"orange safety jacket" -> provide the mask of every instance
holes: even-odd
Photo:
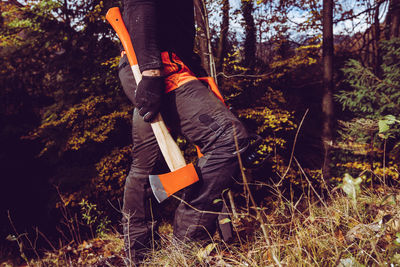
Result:
[[[196,80],[205,81],[209,86],[212,91],[221,102],[225,103],[223,97],[218,88],[213,78],[211,77],[196,77],[193,72],[189,69],[175,53],[169,52],[162,52],[161,55],[163,66],[163,72],[165,76],[165,84],[166,88],[165,92],[167,93],[172,91],[190,81]],[[121,53],[121,57],[127,53],[123,50]]]
[[[213,78],[211,77],[203,77],[197,78],[193,73],[180,59],[176,54],[169,52],[161,52],[162,61],[164,66],[163,72],[164,71],[166,87],[166,93],[170,92],[176,89],[186,83],[193,80],[199,80],[207,82],[209,86],[212,91],[217,97],[220,100],[224,103],[224,100]]]
[[[210,88],[219,100],[225,103],[223,98],[213,78],[211,77],[203,77],[197,78],[193,73],[179,58],[176,54],[169,52],[161,52],[162,61],[164,66],[163,72],[164,71],[166,87],[166,93],[170,92],[190,81],[199,80],[207,82]],[[200,151],[199,147],[196,146],[197,154],[200,159],[203,155]]]
[[[161,56],[164,67],[163,72],[165,76],[165,82],[166,88],[165,92],[168,93],[178,88],[188,82],[195,80],[206,81],[212,91],[215,95],[221,102],[225,104],[223,97],[218,88],[213,78],[211,77],[203,77],[197,78],[193,73],[180,59],[176,54],[169,52],[162,52]],[[197,154],[199,158],[203,156],[198,147],[196,145]],[[121,57],[125,54],[125,50],[121,52]]]

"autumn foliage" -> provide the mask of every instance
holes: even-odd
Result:
[[[399,129],[399,75],[400,69],[399,0],[375,1],[359,1],[351,7],[344,1],[335,1],[333,23],[336,30],[334,38],[334,107],[333,140],[329,144],[322,142],[323,115],[322,10],[321,1],[308,0],[262,1],[196,1],[196,20],[198,31],[195,48],[209,72],[213,74],[228,105],[250,132],[263,138],[258,153],[271,155],[267,164],[256,170],[245,170],[259,208],[270,223],[290,228],[276,228],[271,238],[280,242],[287,242],[291,250],[281,250],[288,263],[296,262],[290,256],[295,251],[310,263],[314,260],[310,251],[337,264],[342,261],[331,253],[332,247],[345,251],[347,234],[355,224],[373,224],[372,218],[380,218],[367,200],[354,204],[349,216],[329,207],[321,208],[332,192],[340,191],[345,177],[360,178],[364,187],[379,200],[386,203],[381,190],[389,190],[386,186],[397,186],[399,179],[400,150]],[[29,0],[25,1],[1,1],[0,6],[0,102],[0,174],[3,179],[0,189],[0,225],[9,225],[0,230],[6,253],[18,254],[21,247],[10,253],[5,239],[12,231],[27,232],[27,237],[36,235],[32,225],[42,229],[52,244],[60,237],[60,229],[69,233],[62,237],[61,252],[75,258],[77,264],[94,263],[96,259],[88,254],[100,252],[106,257],[121,252],[120,239],[108,235],[111,224],[118,229],[124,182],[131,164],[131,121],[133,106],[123,94],[118,78],[119,42],[104,16],[109,7],[122,3],[96,0],[84,1]],[[244,263],[244,250],[261,240],[251,235],[260,221],[255,219],[242,178],[235,176],[237,183],[232,190],[238,209],[248,215],[234,219],[240,236],[256,242],[237,247],[237,256],[229,255],[232,262]],[[390,249],[393,257],[398,249],[394,242],[396,233],[388,229],[376,240],[378,248]],[[177,140],[187,160],[195,160],[195,149],[180,135]],[[273,250],[261,252],[256,249],[249,265],[273,260]],[[196,263],[206,259],[215,262],[215,256],[229,252],[213,247],[205,254],[190,259]],[[331,175],[325,178],[321,169],[327,157],[330,161]],[[46,261],[62,265],[66,262],[49,252]],[[89,244],[71,230],[80,225],[83,238],[96,238]],[[381,263],[380,254],[364,244],[376,262]],[[337,208],[345,205],[337,195],[332,201]],[[391,210],[386,213],[397,219],[390,204],[381,204]],[[374,261],[356,253],[357,259],[369,263]],[[334,239],[322,240],[321,234],[329,235]],[[10,241],[18,241],[23,237],[13,236]],[[165,255],[153,254],[154,260]],[[331,152],[323,153],[327,144]],[[179,264],[187,260],[176,257]],[[40,245],[49,246],[43,238]],[[298,236],[291,234],[301,228]],[[361,209],[369,211],[360,216]],[[302,240],[300,234],[310,235]],[[310,205],[315,199],[319,205]],[[180,246],[181,251],[191,250]],[[399,196],[394,189],[392,195]],[[76,244],[66,246],[70,241]]]

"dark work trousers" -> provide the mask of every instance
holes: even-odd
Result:
[[[176,211],[173,228],[175,237],[183,241],[187,240],[200,241],[209,240],[215,231],[218,214],[197,211],[204,211],[219,212],[222,208],[222,202],[212,202],[216,199],[220,199],[223,190],[229,188],[232,182],[232,178],[238,171],[237,151],[235,145],[235,134],[239,144],[239,151],[244,149],[248,135],[242,124],[212,92],[209,88],[199,81],[195,80],[186,83],[173,91],[166,94],[163,100],[161,113],[168,127],[174,132],[183,135],[191,142],[199,146],[203,155],[195,164],[199,175],[200,181],[184,190],[183,199]],[[149,174],[160,174],[163,158],[149,123],[145,123],[135,108],[133,115],[133,123],[132,136],[133,140],[132,163],[129,174],[126,179],[123,203],[123,228],[127,255],[134,261],[139,259],[144,255],[140,255],[150,247],[156,219],[157,202],[153,196],[149,183]],[[125,91],[129,98],[135,89],[135,82],[130,67],[124,63],[127,57],[123,57],[120,64],[119,76]]]

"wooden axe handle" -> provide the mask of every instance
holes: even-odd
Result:
[[[168,166],[172,172],[185,166],[186,164],[185,160],[178,146],[174,141],[165,125],[160,113],[156,117],[151,123],[151,126],[156,138],[161,151]],[[136,56],[131,41],[130,36],[122,19],[120,11],[118,7],[114,7],[109,9],[106,15],[106,19],[112,26],[116,32],[124,48],[126,53],[132,70],[137,84],[139,83],[142,77],[138,65]]]

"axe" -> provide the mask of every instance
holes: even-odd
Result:
[[[165,125],[160,113],[159,112],[155,119],[151,122],[151,126],[165,160],[171,172],[166,174],[154,175],[149,175],[150,184],[154,194],[158,202],[161,202],[178,191],[198,181],[199,179],[193,163],[187,165],[181,151],[174,141]],[[137,84],[139,83],[142,77],[139,68],[136,57],[129,34],[123,21],[120,11],[118,7],[114,7],[109,9],[106,15],[106,19],[112,26],[116,32],[124,48]]]

